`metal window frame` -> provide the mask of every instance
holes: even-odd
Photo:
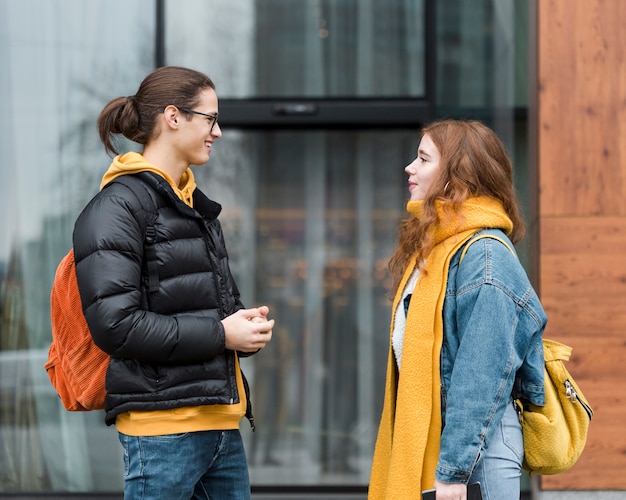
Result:
[[[436,52],[435,0],[425,0],[425,96],[421,98],[277,98],[252,98],[246,99],[220,98],[220,124],[226,127],[261,130],[276,129],[325,129],[420,128],[434,117],[435,90]],[[155,65],[158,67],[166,65],[165,42],[165,0],[155,0],[156,14]]]

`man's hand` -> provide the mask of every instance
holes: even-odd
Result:
[[[266,306],[261,306],[257,308],[243,309],[238,311],[222,320],[225,332],[225,347],[228,349],[248,353],[257,351],[263,348],[272,338],[272,331],[274,324],[274,319],[268,320],[267,317],[270,309]]]

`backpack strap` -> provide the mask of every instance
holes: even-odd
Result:
[[[158,266],[155,247],[156,235],[155,222],[157,217],[156,208],[156,204],[144,181],[142,181],[139,175],[131,174],[126,174],[117,177],[111,181],[108,185],[115,183],[122,184],[132,191],[139,202],[141,208],[145,213],[145,217],[140,217],[138,221],[144,235],[144,252],[148,277],[148,293],[156,293],[159,288]]]
[[[474,236],[467,242],[462,252],[460,257],[459,264],[460,265],[471,244],[480,239],[487,238],[496,240],[500,242],[510,251],[513,256],[517,257],[515,253],[509,244],[502,238],[498,236],[488,233],[481,232],[481,233]]]

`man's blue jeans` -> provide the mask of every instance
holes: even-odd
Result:
[[[227,431],[206,431],[159,436],[140,437],[128,436],[119,432],[119,438],[124,450],[125,478],[124,498],[131,500],[250,500],[250,484],[247,463],[242,439],[239,430]]]
[[[524,453],[522,433],[518,415],[512,402],[508,405],[501,422],[488,445],[482,452],[481,458],[472,475],[469,483],[478,482],[482,484],[483,500],[518,500],[520,496],[520,486],[521,470]]]

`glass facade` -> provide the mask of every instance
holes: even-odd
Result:
[[[194,169],[199,187],[224,206],[222,219],[234,273],[246,305],[268,303],[277,322],[273,340],[263,352],[241,363],[251,384],[257,433],[242,424],[254,487],[352,486],[365,492],[381,408],[387,355],[390,302],[386,267],[407,196],[404,167],[415,156],[418,129],[375,124],[381,100],[431,100],[435,116],[479,116],[499,131],[516,160],[521,195],[526,188],[526,3],[509,0],[431,1],[427,0],[132,0],[20,0],[0,0],[0,90],[8,106],[8,118],[0,124],[1,170],[5,181],[0,186],[0,496],[12,492],[121,492],[122,457],[115,430],[104,425],[102,412],[68,413],[62,407],[43,370],[50,338],[49,293],[57,263],[70,247],[74,219],[95,192],[110,161],[99,142],[95,122],[102,107],[113,97],[133,94],[142,78],[158,64],[184,65],[204,71],[216,81],[218,97],[241,101],[304,98],[349,100],[363,110],[363,121],[348,127],[224,128],[224,137],[216,143],[210,163]],[[428,7],[435,9],[435,26],[426,25]],[[429,46],[429,28],[436,43]]]
[[[230,253],[238,283],[247,303],[267,303],[278,321],[271,344],[258,355],[241,362],[251,381],[257,428],[255,434],[242,425],[247,440],[252,479],[256,485],[280,484],[310,485],[327,484],[367,484],[371,452],[382,401],[380,397],[385,371],[387,336],[389,303],[387,297],[385,266],[404,199],[403,169],[382,168],[399,163],[404,155],[411,155],[414,131],[382,131],[234,132],[225,135],[219,148],[236,153],[239,158],[224,158],[218,153],[212,157],[213,166],[198,171],[198,178],[209,194],[222,199],[227,208],[221,219],[230,238]]]
[[[222,0],[186,0],[183,9],[178,1],[166,0],[166,48],[165,63],[210,68],[212,77],[218,82],[219,95],[228,98],[275,98],[296,97],[339,98],[424,97],[426,92],[425,51],[424,0],[240,0],[229,2]]]

